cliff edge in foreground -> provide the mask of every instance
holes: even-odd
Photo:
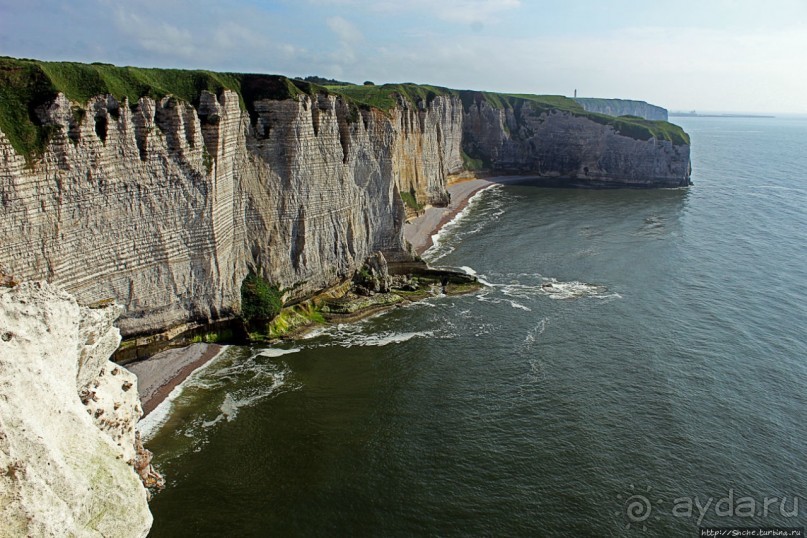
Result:
[[[279,76],[122,67],[0,58],[0,237],[0,259],[22,280],[46,280],[63,286],[83,304],[117,303],[125,307],[118,324],[125,337],[181,328],[186,322],[209,322],[240,314],[242,282],[254,271],[282,292],[285,304],[293,304],[351,279],[368,258],[378,251],[393,265],[414,258],[402,232],[407,213],[429,205],[446,205],[448,181],[466,171],[540,176],[562,185],[668,187],[689,185],[689,138],[679,126],[633,118],[614,118],[588,112],[572,100],[556,96],[506,95],[409,84],[325,87]]]
[[[141,412],[134,375],[107,360],[120,343],[120,333],[113,325],[121,308],[113,306],[99,309],[81,308],[69,294],[49,284],[28,282],[11,287],[0,286],[0,453],[0,536],[90,536],[141,537],[147,534],[153,520],[147,504],[147,493],[135,467],[148,474],[148,454],[143,451],[134,429]]]

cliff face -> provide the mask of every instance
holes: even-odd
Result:
[[[483,100],[477,100],[466,109],[464,120],[464,147],[467,153],[482,160],[493,170],[501,173],[539,176],[558,185],[583,186],[679,187],[689,185],[690,169],[689,145],[651,137],[644,141],[618,132],[613,125],[599,123],[589,118],[562,111],[544,111],[527,102],[512,108],[495,107]]]
[[[12,288],[0,287],[0,461],[0,536],[146,536],[153,520],[147,506],[147,493],[134,469],[139,457],[134,427],[141,414],[134,375],[107,360],[120,343],[120,333],[113,323],[121,309],[114,306],[93,310],[79,306],[67,293],[46,283],[25,283]]]
[[[208,320],[225,316],[239,308],[241,283],[250,268],[260,268],[265,277],[282,288],[291,288],[290,298],[303,297],[346,278],[373,252],[382,251],[389,260],[410,258],[402,234],[404,209],[398,189],[417,192],[422,200],[445,200],[445,175],[461,167],[461,104],[455,99],[437,98],[427,106],[401,106],[388,115],[374,109],[360,111],[333,94],[282,100],[261,100],[251,103],[252,115],[242,110],[236,93],[225,90],[219,97],[204,91],[197,108],[169,97],[157,102],[143,97],[133,108],[110,97],[98,97],[85,104],[86,118],[77,118],[63,94],[39,113],[42,122],[55,128],[43,159],[31,168],[0,133],[0,198],[2,205],[0,256],[20,279],[44,278],[64,286],[84,304],[111,298],[126,308],[119,325],[124,335],[160,330],[190,319]]]
[[[101,94],[83,102],[69,101],[61,92],[33,108],[37,124],[49,134],[41,159],[27,160],[14,149],[21,138],[0,133],[0,257],[21,280],[46,280],[66,287],[83,305],[111,299],[125,307],[118,325],[125,336],[161,331],[191,320],[206,322],[239,312],[241,281],[253,269],[287,293],[287,301],[302,298],[351,277],[369,255],[379,251],[391,262],[410,260],[412,255],[401,233],[405,214],[401,194],[410,195],[420,203],[445,204],[447,176],[463,170],[463,152],[483,159],[494,172],[536,174],[577,183],[643,186],[675,186],[688,184],[689,145],[650,137],[647,125],[639,127],[648,140],[625,136],[608,126],[586,117],[584,111],[550,112],[524,105],[496,108],[485,102],[468,103],[465,94],[443,89],[426,97],[397,97],[390,109],[381,110],[323,90],[291,92],[276,98],[266,98],[265,87],[284,83],[278,78],[248,75],[239,79],[240,94],[224,88],[216,94],[204,90],[191,103],[169,96],[156,100],[144,96],[134,103]],[[83,66],[85,76],[107,68]],[[128,67],[104,75],[125,77]]]
[[[581,105],[586,111],[609,115],[610,116],[620,116],[631,115],[650,120],[668,121],[668,113],[667,109],[641,101],[617,99],[587,98],[575,98],[574,100]]]
[[[392,111],[392,123],[398,126],[401,134],[395,146],[393,171],[395,182],[401,192],[412,192],[420,202],[438,205],[448,203],[445,187],[447,176],[462,171],[463,165],[461,144],[462,140],[462,104],[457,98],[439,97],[427,104],[421,101],[413,105],[408,101],[399,99],[399,106]]]

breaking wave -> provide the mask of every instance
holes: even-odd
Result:
[[[145,440],[153,438],[169,420],[175,418],[179,426],[174,426],[177,432],[191,443],[190,450],[198,451],[206,442],[206,436],[204,432],[220,422],[233,420],[241,409],[286,390],[298,388],[286,380],[291,370],[288,365],[274,359],[279,356],[300,351],[300,348],[286,349],[263,349],[246,357],[236,348],[228,348],[230,352],[221,354],[195,371],[181,384],[175,388],[166,400],[146,417],[138,423],[138,429]]]
[[[280,389],[286,385],[286,378],[289,371],[288,367],[281,364],[268,363],[257,367],[253,363],[252,368],[240,369],[242,374],[249,376],[248,383],[238,382],[234,383],[235,389],[225,392],[224,400],[219,407],[220,414],[212,420],[201,422],[202,427],[208,428],[223,420],[232,421],[242,408],[249,407],[262,400],[277,393]],[[210,389],[223,388],[218,382],[225,380],[227,376],[223,376],[214,382]]]
[[[541,286],[541,291],[552,299],[574,299],[588,297],[601,299],[622,298],[617,292],[611,292],[604,286],[575,281],[563,282],[557,280],[553,278],[547,278]]]
[[[478,280],[496,293],[479,293],[478,298],[482,302],[509,303],[512,307],[529,311],[529,307],[517,301],[524,301],[543,296],[552,299],[561,300],[585,298],[608,299],[616,299],[621,298],[620,294],[609,290],[607,286],[576,281],[561,281],[555,278],[533,273],[501,274],[486,275],[478,274],[474,269],[466,266],[460,268],[469,275],[476,276]],[[501,279],[509,282],[496,282]]]
[[[317,336],[329,337],[326,341],[314,347],[336,346],[348,348],[353,347],[375,346],[379,347],[408,341],[414,338],[430,338],[438,336],[434,331],[406,332],[385,331],[373,332],[365,332],[361,326],[346,324],[326,328],[320,331]]]
[[[145,442],[153,437],[167,421],[171,414],[174,403],[182,394],[186,387],[196,382],[197,378],[206,370],[211,367],[228,355],[229,347],[224,347],[216,356],[191,373],[185,380],[177,385],[162,402],[136,424],[136,428]]]
[[[302,348],[298,347],[287,349],[278,348],[274,348],[266,349],[260,352],[258,355],[272,358],[294,353],[302,351]]]
[[[501,186],[494,184],[486,187],[474,194],[468,201],[467,206],[432,236],[432,246],[423,253],[423,258],[432,263],[446,256],[454,251],[463,238],[477,233],[491,222],[497,220],[505,211],[505,200]],[[466,219],[469,215],[473,215],[474,219],[466,224]],[[484,194],[485,206],[480,206],[479,202],[483,199]]]

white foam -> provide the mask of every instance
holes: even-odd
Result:
[[[567,299],[574,299],[584,297],[590,297],[602,299],[613,298],[622,298],[619,294],[613,292],[609,293],[606,287],[576,281],[564,282],[558,281],[553,278],[549,278],[541,287],[541,291],[547,295],[552,299],[562,300]]]
[[[478,294],[476,299],[482,302],[486,302],[494,304],[509,304],[513,308],[523,310],[528,312],[532,312],[532,309],[522,304],[512,300],[508,299],[504,299],[493,297],[491,297],[487,294]]]
[[[392,344],[402,343],[418,337],[430,337],[434,336],[434,331],[424,331],[422,332],[406,332],[402,333],[386,332],[366,335],[362,334],[345,335],[345,338],[338,344],[344,347],[363,347],[370,346],[381,347]]]
[[[445,234],[458,226],[465,218],[471,210],[477,203],[483,193],[497,187],[501,187],[501,185],[495,184],[491,184],[477,191],[474,195],[470,197],[465,207],[460,211],[448,222],[435,233],[431,236],[432,246],[423,253],[423,257],[428,260],[433,262],[449,254],[455,250],[453,246],[444,245],[442,240]],[[471,233],[479,232],[480,227],[474,230]]]
[[[251,394],[243,395],[237,393],[227,392],[224,400],[220,406],[221,415],[211,422],[204,424],[214,425],[223,418],[229,422],[235,419],[242,408],[249,407],[261,400],[275,393],[279,388],[285,384],[286,371],[278,371],[273,373],[271,386],[262,384],[254,391]]]
[[[374,330],[371,323],[373,319],[384,314],[380,314],[372,317],[365,318],[357,322],[333,325],[321,328],[315,335],[326,339],[315,342],[307,343],[303,349],[313,349],[333,346],[348,347],[383,346],[405,342],[414,338],[442,338],[433,331],[407,332],[382,331]],[[423,301],[418,301],[410,306],[415,307],[438,307],[434,304],[430,304],[426,301],[439,299],[445,295],[435,295]]]
[[[480,276],[477,276],[477,281],[482,284],[488,287],[494,287],[495,285],[486,279],[482,275],[478,275]]]
[[[549,319],[545,317],[540,320],[528,333],[525,338],[524,343],[528,345],[534,344],[538,337],[543,334],[546,328],[547,323]]]
[[[146,441],[153,437],[170,416],[170,412],[174,402],[182,393],[186,385],[199,375],[203,371],[224,356],[224,352],[230,348],[224,345],[220,352],[210,360],[195,370],[184,380],[171,390],[167,398],[158,404],[147,416],[143,418],[137,423],[136,428],[140,433],[142,439]]]
[[[526,299],[537,296],[543,292],[542,286],[538,285],[512,284],[500,286],[502,292],[505,296],[521,299]]]
[[[544,364],[540,357],[536,356],[535,344],[545,331],[550,318],[544,317],[531,329],[527,333],[524,340],[519,347],[517,351],[518,355],[526,358],[529,365],[529,370],[523,380],[528,384],[533,384],[545,379]]]
[[[202,422],[202,427],[206,429],[207,429],[213,426],[219,422],[225,419],[225,415],[223,414],[219,414],[214,420],[210,421],[206,421]]]
[[[610,291],[604,286],[576,281],[563,282],[556,279],[543,277],[539,274],[517,273],[519,274],[497,274],[496,276],[502,278],[538,280],[538,283],[524,283],[517,281],[506,284],[485,281],[484,275],[477,275],[478,280],[487,286],[487,290],[477,294],[477,299],[484,302],[498,303],[507,302],[514,308],[530,311],[532,310],[520,302],[543,296],[557,300],[577,299],[587,297],[599,299],[616,299],[623,298],[618,293]],[[499,294],[504,295],[507,299],[501,299]]]
[[[230,393],[226,393],[225,398],[223,402],[220,407],[221,412],[228,422],[233,420],[237,415],[239,407],[235,400]]]
[[[521,304],[514,301],[507,301],[513,308],[520,309],[531,313],[532,309],[526,306]]]
[[[242,408],[250,406],[259,401],[275,393],[279,388],[285,384],[285,371],[274,372],[271,385],[265,385],[261,384],[258,389],[252,395],[244,396],[240,396],[236,393],[230,392],[225,393],[224,401],[220,404],[219,408],[220,414],[216,416],[213,420],[198,422],[196,424],[204,429],[208,429],[225,420],[229,422],[234,420]],[[186,432],[187,435],[194,437],[192,432]]]
[[[421,300],[411,302],[402,306],[407,309],[414,308],[436,308],[439,306],[429,300],[431,299],[438,298],[444,294],[439,295],[431,296]]]
[[[238,359],[232,364],[208,374],[206,379],[194,381],[194,387],[201,387],[211,391],[224,391],[224,398],[218,409],[218,415],[211,420],[205,420],[200,415],[186,423],[184,434],[198,443],[205,443],[204,432],[224,421],[230,422],[236,419],[240,410],[277,393],[280,388],[292,389],[296,388],[285,381],[289,370],[287,366],[273,361],[254,360],[264,355],[259,352],[243,360]]]
[[[537,383],[546,380],[546,375],[543,362],[539,359],[528,359],[529,371],[526,376],[526,381],[529,383]]]
[[[258,355],[272,358],[279,357],[284,355],[296,353],[302,351],[302,348],[297,347],[295,348],[286,349],[276,348],[272,348],[261,351]]]
[[[554,278],[542,278],[542,283],[533,285],[516,283],[503,285],[496,285],[504,295],[517,299],[526,299],[542,295],[547,296],[551,299],[561,300],[588,297],[603,299],[622,298],[618,293],[611,292],[604,286],[576,281],[559,281]]]
[[[479,275],[477,271],[470,267],[466,266],[461,266],[459,269],[469,275],[477,278],[477,281],[484,285],[489,287],[493,287],[495,285],[486,280],[486,275]]]
[[[303,340],[307,340],[315,338],[320,336],[326,333],[329,327],[319,327],[305,333],[301,338]]]

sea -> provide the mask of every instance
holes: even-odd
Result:
[[[232,347],[186,383],[163,425],[147,441],[168,484],[150,503],[155,521],[150,536],[549,536],[699,536],[699,528],[796,528],[807,522],[807,118],[674,118],[692,137],[693,187],[673,190],[551,190],[527,183],[492,186],[475,197],[460,217],[445,227],[425,257],[433,265],[457,268],[476,275],[486,286],[478,293],[457,297],[439,296],[356,323],[322,328],[297,341],[273,347]]]

